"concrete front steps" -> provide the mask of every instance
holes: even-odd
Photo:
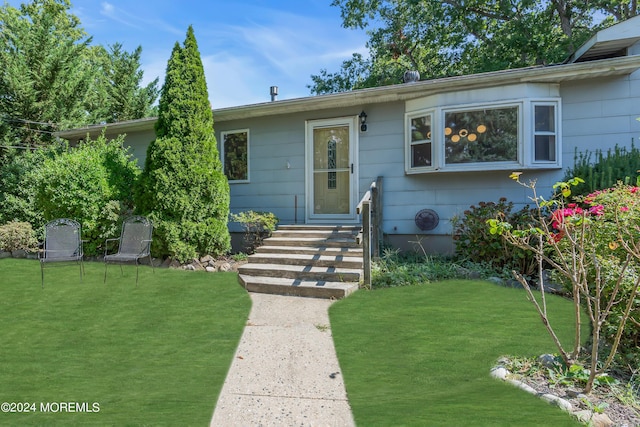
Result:
[[[363,262],[362,249],[356,242],[356,236],[361,227],[343,226],[332,226],[282,225],[270,237],[264,240],[264,245],[258,248],[255,254],[249,256],[248,263],[239,267],[239,281],[248,291],[252,292],[322,298],[343,298],[358,289],[362,271]]]

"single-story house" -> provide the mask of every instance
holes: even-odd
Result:
[[[565,63],[406,83],[340,93],[214,109],[215,131],[231,194],[231,212],[255,210],[274,212],[283,224],[358,224],[361,220],[355,208],[374,180],[383,177],[382,228],[388,243],[404,249],[419,238],[428,251],[444,253],[453,251],[451,219],[481,201],[498,201],[502,196],[520,206],[530,203],[528,191],[509,178],[511,171],[523,171],[523,180],[536,179],[539,194],[549,195],[552,187],[574,163],[575,152],[631,145],[640,134],[640,37],[640,17],[635,17],[597,33]],[[143,166],[147,147],[154,138],[154,118],[62,131],[57,136],[76,142],[88,134],[97,135],[105,128],[108,136],[126,133],[126,143]],[[240,231],[238,224],[230,224],[231,232]]]

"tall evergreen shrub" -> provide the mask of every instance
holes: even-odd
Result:
[[[180,261],[186,261],[200,255],[221,255],[230,249],[230,238],[227,226],[229,211],[229,186],[222,169],[213,128],[213,118],[202,64],[193,29],[190,25],[183,47],[176,43],[167,65],[166,75],[160,98],[158,120],[155,127],[156,139],[149,145],[144,169],[136,193],[136,206],[140,213],[149,216],[155,227],[154,240],[152,250],[156,256],[168,255]]]
[[[575,176],[581,178],[586,182],[578,184],[573,191],[573,195],[586,195],[595,191],[613,187],[620,181],[626,184],[635,184],[639,177],[640,163],[640,150],[632,144],[630,149],[616,145],[613,150],[609,149],[606,153],[601,150],[596,150],[595,153],[589,152],[580,152],[576,151],[574,158],[574,167],[568,169],[563,180],[567,181]]]

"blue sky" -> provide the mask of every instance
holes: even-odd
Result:
[[[269,86],[279,86],[279,100],[309,96],[310,76],[325,68],[330,72],[337,71],[341,63],[355,52],[366,54],[366,35],[364,31],[348,30],[341,27],[340,8],[331,5],[331,0],[139,0],[72,0],[72,13],[78,17],[87,33],[93,36],[95,44],[110,45],[120,41],[128,52],[142,45],[142,65],[145,83],[157,77],[163,80],[167,62],[175,42],[183,43],[189,25],[193,25],[205,71],[211,103],[214,109],[270,101]],[[9,4],[16,7],[22,2],[11,0]]]

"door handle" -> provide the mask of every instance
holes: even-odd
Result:
[[[350,166],[351,171],[352,175],[354,172],[354,165],[352,162]]]

